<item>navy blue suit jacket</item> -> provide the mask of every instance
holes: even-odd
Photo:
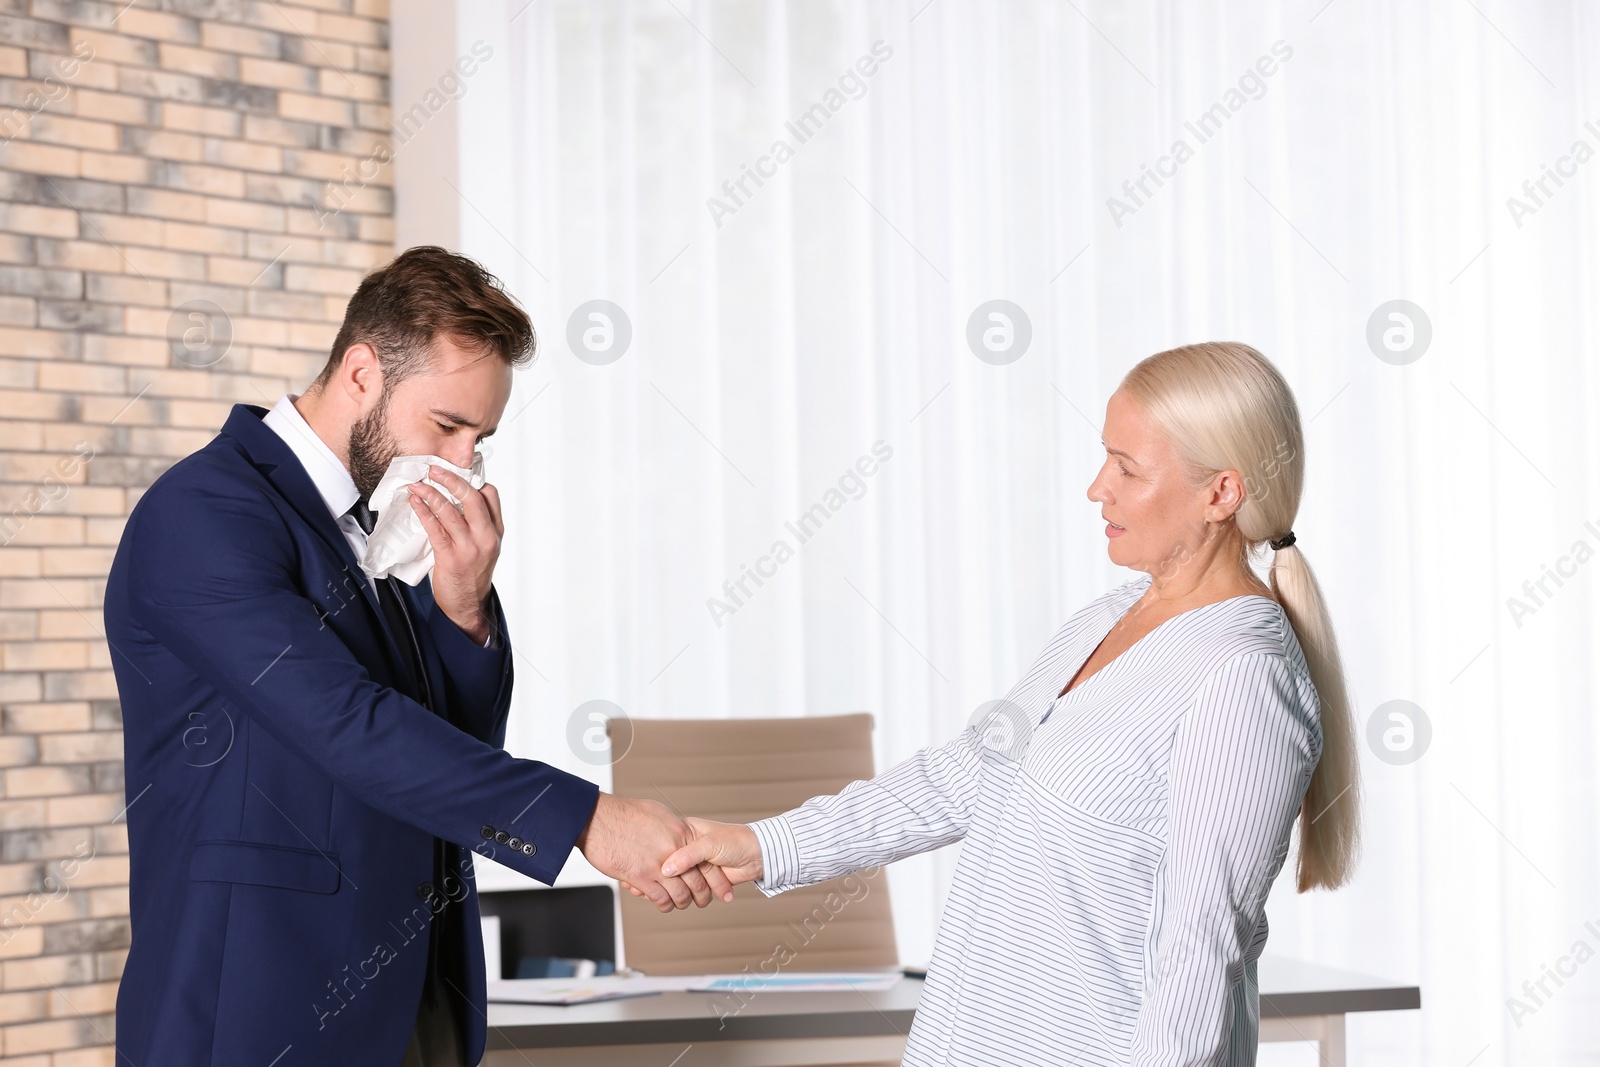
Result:
[[[412,616],[442,717],[419,703],[403,653],[346,539],[293,451],[262,420],[265,408],[239,404],[216,439],[157,478],[130,514],[109,575],[103,611],[124,718],[132,941],[116,1004],[119,1062],[147,1065],[397,1065],[418,1012],[432,919],[447,899],[461,902],[466,973],[446,976],[464,996],[470,1062],[477,1063],[485,1043],[482,947],[470,849],[547,883],[553,882],[596,805],[597,786],[540,762],[513,758],[502,749],[512,687],[512,655],[498,596],[490,595],[501,648],[481,648],[436,607],[428,580],[414,588],[395,582]],[[450,842],[453,871],[433,885],[435,837]]]

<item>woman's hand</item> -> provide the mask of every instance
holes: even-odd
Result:
[[[601,792],[590,821],[575,842],[590,863],[603,873],[622,880],[636,895],[648,896],[663,913],[692,904],[705,908],[714,898],[731,896],[732,888],[717,867],[709,864],[687,871],[681,878],[659,876],[659,858],[693,840],[696,832],[661,803],[648,800],[624,798]],[[625,880],[630,879],[647,888],[642,892]]]
[[[677,877],[666,872],[683,872],[697,868],[708,874],[707,881],[716,886],[718,880],[709,874],[708,869],[721,869],[717,872],[728,881],[730,888],[720,896],[726,903],[733,900],[731,886],[761,879],[763,872],[762,858],[758,840],[753,830],[745,824],[723,823],[690,817],[686,821],[694,839],[666,858],[662,868],[663,877]],[[637,888],[623,883],[636,896],[643,895]]]

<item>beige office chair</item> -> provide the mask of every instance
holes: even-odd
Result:
[[[834,793],[852,781],[874,776],[870,713],[828,717],[709,720],[615,720],[610,724],[615,794],[657,800],[683,815],[744,823],[783,812],[816,795]],[[776,957],[780,972],[894,968],[899,962],[886,876],[876,869],[766,898],[750,883],[735,888],[735,900],[661,915],[648,900],[621,893],[623,935],[627,965],[648,974],[752,973],[759,976],[781,943],[792,949],[792,958]]]

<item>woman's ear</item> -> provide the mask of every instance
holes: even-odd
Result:
[[[1243,477],[1235,470],[1224,470],[1215,475],[1210,484],[1210,498],[1206,510],[1206,520],[1213,522],[1226,522],[1234,517],[1247,499],[1246,487]]]

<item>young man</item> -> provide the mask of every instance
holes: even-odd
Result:
[[[528,317],[481,266],[440,248],[416,247],[367,277],[351,300],[325,369],[303,394],[286,396],[272,409],[236,404],[217,438],[158,478],[131,512],[108,579],[104,614],[124,716],[132,943],[117,1002],[118,1057],[136,1065],[476,1065],[485,1047],[485,977],[471,849],[550,884],[575,845],[600,870],[645,890],[662,910],[705,903],[728,888],[716,870],[659,878],[659,862],[693,835],[664,806],[601,795],[594,784],[502,750],[513,679],[511,642],[492,578],[504,531],[497,493],[435,466],[429,474],[462,504],[421,483],[406,491],[435,551],[433,574],[413,588],[394,578],[370,580],[359,567],[372,521],[369,497],[394,456],[432,454],[469,468],[477,443],[494,432],[510,396],[512,369],[533,359],[535,339]]]

